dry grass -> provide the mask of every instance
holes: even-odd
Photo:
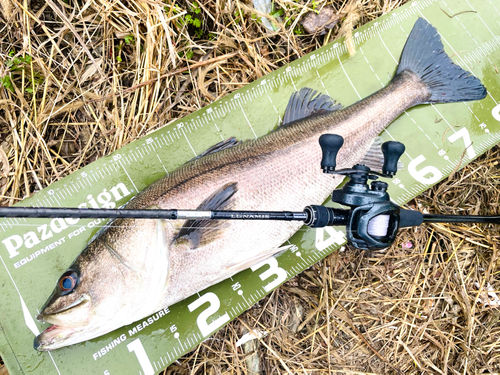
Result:
[[[344,34],[349,37],[353,29],[401,5],[402,0],[299,1],[277,0],[274,4],[284,12],[276,32],[270,32],[252,17],[251,1],[216,0],[196,3],[186,0],[151,1],[1,0],[0,35],[0,77],[7,88],[0,89],[0,197],[2,205],[11,205],[101,157],[157,128],[188,114]],[[488,297],[482,291],[490,284],[493,291],[500,286],[496,269],[498,229],[484,225],[430,225],[400,233],[398,245],[380,254],[350,250],[332,255],[287,283],[166,370],[168,374],[234,373],[248,374],[250,366],[262,373],[410,373],[475,373],[500,371],[497,309],[488,305]],[[498,163],[500,152],[498,147],[411,203],[435,213],[493,214],[499,212]],[[300,21],[311,8],[320,9],[329,4],[341,17],[340,23],[324,35],[301,35]],[[270,334],[252,344],[236,349],[235,342],[248,329],[264,330]]]

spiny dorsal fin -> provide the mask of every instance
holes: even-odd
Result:
[[[225,227],[219,220],[187,220],[172,241],[175,243],[179,243],[185,240],[189,242],[191,249],[197,249],[201,244],[205,244],[215,239]],[[237,182],[225,184],[202,202],[197,208],[197,210],[221,210],[229,208],[231,203],[231,199],[237,191]]]
[[[225,149],[231,148],[239,144],[241,142],[234,137],[231,137],[216,144],[212,146],[203,152],[192,159],[189,161],[192,161],[198,159],[207,155],[215,153],[221,151]]]
[[[281,126],[285,126],[292,122],[314,115],[331,112],[342,108],[342,104],[337,104],[334,100],[327,95],[322,94],[315,90],[305,87],[292,94],[288,103]]]

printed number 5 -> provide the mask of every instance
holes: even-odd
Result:
[[[212,332],[223,325],[230,320],[230,319],[227,313],[221,316],[210,323],[208,323],[208,318],[212,315],[217,312],[220,307],[220,301],[216,294],[208,292],[190,304],[188,306],[189,311],[192,312],[207,302],[211,305],[201,313],[199,315],[197,319],[197,324],[203,336],[206,337]]]
[[[278,266],[278,262],[276,258],[272,257],[264,261],[251,267],[252,272],[258,270],[265,265],[269,265],[269,269],[268,269],[259,275],[262,281],[266,280],[275,274],[278,277],[264,286],[264,289],[267,293],[276,287],[286,280],[287,272],[283,269]]]

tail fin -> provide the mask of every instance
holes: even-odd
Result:
[[[406,70],[412,71],[424,82],[430,91],[431,95],[427,102],[431,103],[442,102],[440,103],[477,100],[482,99],[486,96],[487,91],[478,78],[474,77],[471,73],[454,64],[450,57],[445,53],[440,37],[436,29],[425,20],[419,17],[413,28],[404,47],[396,74],[398,74]]]

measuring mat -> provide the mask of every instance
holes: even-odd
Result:
[[[401,160],[405,166],[390,183],[389,193],[396,203],[403,204],[450,174],[459,164],[464,165],[500,141],[500,75],[497,68],[500,64],[500,7],[492,0],[452,0],[441,1],[423,0],[410,3],[362,27],[354,33],[357,54],[350,58],[343,40],[328,45],[188,116],[116,151],[87,166],[20,203],[21,206],[114,208],[121,206],[149,184],[201,153],[214,144],[233,136],[240,140],[252,139],[266,134],[280,123],[291,94],[302,87],[309,87],[329,95],[346,107],[385,86],[392,77],[407,37],[418,17],[425,17],[439,32],[446,51],[455,63],[477,76],[489,91],[484,101],[418,106],[401,115],[382,135],[384,140],[398,140],[407,146]],[[346,240],[340,228],[303,229],[289,240],[290,249],[278,258],[271,258],[183,301],[132,324],[90,341],[43,353],[33,350],[33,339],[48,326],[36,321],[35,317],[51,293],[60,276],[106,220],[56,219],[0,219],[0,287],[2,298],[0,310],[0,354],[6,363],[10,374],[32,373],[39,374],[153,374],[159,372],[251,306],[281,284],[339,248]]]

